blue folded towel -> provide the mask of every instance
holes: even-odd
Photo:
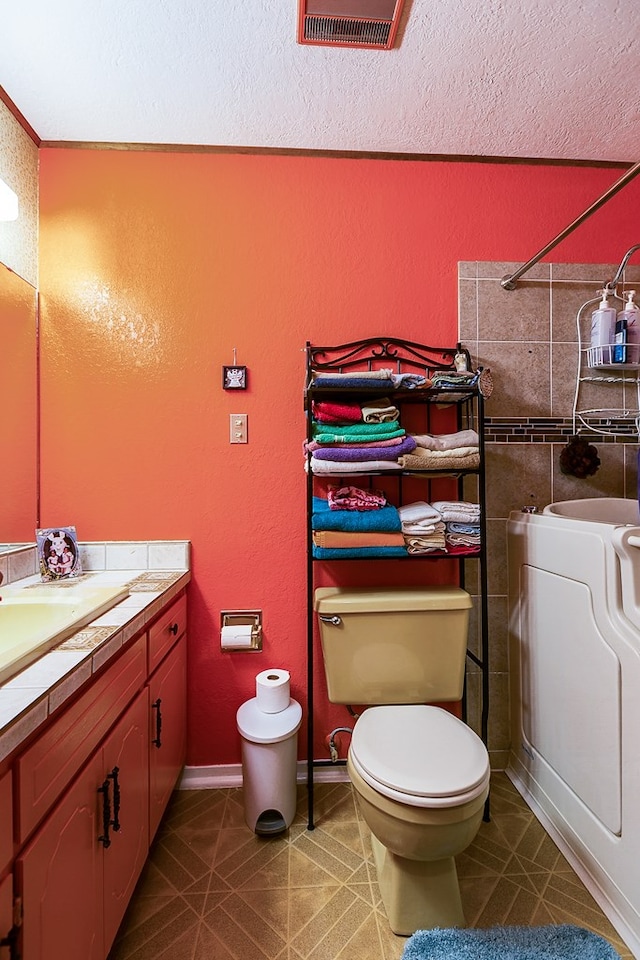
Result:
[[[379,509],[368,511],[331,510],[328,502],[325,498],[313,497],[311,524],[313,530],[330,530],[346,532],[392,532],[401,531],[402,526],[400,516],[397,508],[389,504]],[[403,550],[405,548],[386,548]]]
[[[446,527],[447,531],[453,533],[481,535],[480,524],[469,524],[458,522],[447,522]]]
[[[316,376],[312,383],[312,387],[315,388],[351,389],[355,388],[370,391],[387,391],[394,388],[394,381],[390,378],[360,378],[356,376],[350,377],[343,377],[339,381],[329,376],[326,377]]]
[[[313,556],[315,559],[326,560],[345,559],[397,557],[408,556],[408,552],[406,548],[401,546],[371,547],[337,548],[324,548],[313,545]]]

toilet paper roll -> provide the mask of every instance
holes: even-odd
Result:
[[[257,706],[262,712],[271,714],[281,712],[289,706],[290,696],[290,675],[288,671],[281,669],[264,670],[256,676],[256,694]]]
[[[222,649],[227,649],[250,648],[252,644],[252,628],[250,624],[246,624],[232,625],[224,625],[221,630],[221,645]]]

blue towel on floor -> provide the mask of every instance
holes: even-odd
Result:
[[[401,531],[401,519],[397,508],[389,504],[379,509],[368,511],[332,510],[326,498],[313,497],[311,525],[313,530],[331,530],[345,532],[394,532]]]

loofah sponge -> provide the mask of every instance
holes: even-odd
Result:
[[[563,474],[570,475],[583,479],[596,473],[601,463],[596,447],[590,444],[585,439],[575,435],[563,449],[560,455],[560,469]]]

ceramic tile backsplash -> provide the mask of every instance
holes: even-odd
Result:
[[[485,405],[486,427],[487,545],[488,554],[490,683],[489,748],[494,769],[502,769],[510,747],[507,657],[507,557],[506,524],[510,512],[526,505],[541,508],[554,500],[596,496],[636,497],[638,438],[633,416],[611,431],[609,413],[588,421],[595,429],[583,430],[602,462],[595,476],[582,480],[561,473],[559,455],[574,432],[574,404],[580,356],[576,318],[581,307],[581,336],[583,349],[588,345],[591,313],[599,300],[598,291],[616,272],[618,264],[537,264],[518,282],[515,291],[504,291],[499,280],[519,269],[521,263],[468,261],[459,263],[459,338],[469,349],[478,364],[491,368],[495,389]],[[609,372],[589,370],[583,361],[580,375],[596,377],[580,382],[577,409],[615,412],[638,409],[635,372],[624,373],[620,382],[611,382]],[[481,700],[479,672],[472,666],[469,671],[468,704],[470,721],[477,727]],[[640,286],[640,265],[634,263],[626,269],[623,284]],[[471,569],[467,589],[477,595],[477,575]],[[476,633],[473,618],[469,638],[472,650]]]
[[[172,571],[190,569],[190,541],[132,541],[80,542],[79,549],[83,571],[164,570]],[[25,545],[0,554],[0,572],[5,583],[11,583],[38,573],[38,563],[35,545]]]

